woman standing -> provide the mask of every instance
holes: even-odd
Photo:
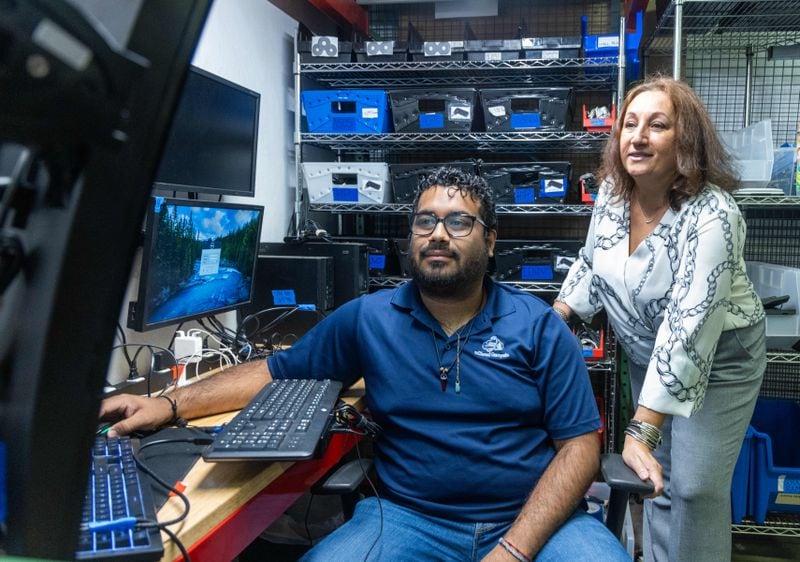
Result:
[[[735,171],[702,102],[688,85],[670,78],[656,76],[628,93],[605,151],[599,177],[603,178],[585,245],[562,286],[553,308],[567,321],[572,313],[587,320],[603,308],[629,359],[635,414],[625,431],[623,459],[642,479],[651,478],[659,495],[645,501],[644,520],[645,561],[713,560],[730,560],[730,489],[733,470],[754,407],[766,363],[764,310],[744,270],[745,222],[730,192],[736,185]]]

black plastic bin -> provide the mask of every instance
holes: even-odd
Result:
[[[409,58],[413,61],[463,61],[465,56],[464,51],[464,41],[426,41],[421,43],[413,43],[409,44]]]
[[[538,130],[564,130],[569,118],[570,88],[556,87],[552,88],[506,89],[481,89],[480,95],[484,116],[486,132],[512,132]]]
[[[302,40],[298,41],[298,49],[301,63],[318,63],[322,64],[327,63],[352,62],[353,52],[353,46],[352,42],[338,40],[338,38],[330,36],[315,36],[308,40]]]
[[[581,49],[581,36],[575,36],[573,37],[534,37],[522,38],[521,43],[522,57],[525,59],[545,60],[575,58],[580,57]]]
[[[471,61],[479,61],[490,62],[520,59],[521,45],[521,41],[518,39],[509,40],[505,39],[498,39],[496,40],[467,40],[464,44],[464,50],[466,54],[466,60]]]
[[[390,174],[395,203],[412,203],[414,199],[419,181],[421,180],[423,176],[429,175],[440,167],[446,166],[460,169],[466,172],[476,173],[477,167],[475,161],[466,161],[464,162],[430,163],[415,163],[393,164],[389,164],[389,174]]]
[[[373,62],[400,62],[408,60],[408,43],[399,41],[365,41],[367,42],[355,43],[353,49],[355,54],[356,62],[366,63]]]
[[[575,240],[499,240],[495,243],[494,256],[494,278],[500,281],[556,282],[563,281],[570,267],[577,257],[583,242]]]
[[[395,132],[471,132],[474,117],[476,92],[475,88],[455,88],[453,89],[413,89],[393,90],[389,91],[394,127]]]
[[[541,203],[556,204],[564,202],[571,179],[571,163],[564,161],[549,162],[493,163],[481,163],[480,168],[480,174],[492,189],[498,204],[510,203],[515,204],[534,204]]]

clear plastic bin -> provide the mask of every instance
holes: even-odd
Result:
[[[774,311],[767,310],[766,325],[766,343],[768,349],[791,349],[800,339],[800,314],[797,313],[800,302],[800,269],[761,262],[749,261],[745,263],[747,274],[753,283],[757,295],[762,298],[789,295],[789,300]],[[786,312],[795,311],[787,315],[780,312]]]
[[[771,177],[774,158],[774,152],[772,136],[771,121],[767,119],[734,132],[726,132],[720,133],[720,137],[733,156],[741,179],[740,184],[740,189],[765,188],[769,182]]]

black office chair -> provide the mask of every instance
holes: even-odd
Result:
[[[620,454],[602,454],[601,459],[601,474],[611,490],[605,524],[614,536],[621,540],[627,504],[631,494],[646,495],[650,494],[655,490],[651,481],[643,481],[624,463]],[[334,494],[342,496],[344,518],[349,519],[359,498],[358,489],[365,475],[372,466],[372,459],[359,459],[344,463],[326,478],[317,483],[311,490],[314,494],[327,495]]]
[[[364,478],[369,472],[373,465],[373,458],[362,458],[343,463],[325,478],[316,483],[310,490],[312,494],[323,495],[341,495],[342,510],[345,520],[349,520],[352,516],[357,502],[361,499],[358,489]]]
[[[608,510],[606,515],[605,526],[621,541],[627,504],[631,494],[645,496],[653,493],[654,487],[651,481],[642,481],[631,468],[625,465],[620,454],[602,454],[601,459],[601,473],[605,482],[609,485],[610,491]]]

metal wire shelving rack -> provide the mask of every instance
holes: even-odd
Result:
[[[299,166],[305,154],[332,155],[333,159],[395,163],[473,159],[488,161],[571,160],[574,182],[582,173],[594,170],[609,133],[583,131],[581,106],[609,105],[619,94],[620,58],[616,57],[491,61],[417,61],[326,63],[295,61],[296,111],[295,152]],[[301,133],[299,93],[301,88],[350,89],[390,89],[447,87],[453,84],[475,88],[568,87],[572,89],[574,110],[564,130],[543,130],[508,133],[391,133],[376,135]],[[566,0],[558,5],[526,0],[504,0],[502,14],[496,18],[470,19],[469,23],[476,35],[488,39],[516,35],[520,23],[529,36],[579,35],[580,15],[589,15],[589,33],[614,33],[613,25],[619,14],[607,0]],[[500,226],[503,237],[536,238],[544,228],[550,236],[572,237],[579,231],[582,238],[592,209],[589,205],[498,205],[497,213],[506,216]],[[411,204],[302,204],[298,191],[297,224],[304,211],[327,222],[338,223],[339,234],[354,233],[393,237],[402,227],[399,216],[411,213]],[[426,6],[370,9],[370,19],[379,38],[402,40],[406,35],[403,30],[413,24],[427,40],[457,40],[464,23],[436,20]],[[616,374],[613,337],[608,335],[603,359],[586,362],[595,384],[601,388],[607,411],[605,443],[608,451],[615,450]],[[510,284],[526,292],[553,295],[560,287],[554,283],[519,282]],[[394,288],[407,280],[399,277],[371,277],[370,289]]]
[[[765,119],[770,119],[774,146],[796,142],[800,112],[800,53],[793,48],[800,43],[800,0],[739,0],[733,1],[671,0],[660,14],[652,34],[643,42],[645,63],[672,53],[672,75],[686,80],[704,101],[718,129],[724,132],[733,131]],[[792,197],[738,197],[737,201],[746,218],[748,232],[744,259],[762,261],[800,268],[800,245],[796,240],[800,224],[800,199]],[[800,352],[770,350],[760,396],[800,400]],[[800,517],[775,513],[761,526],[748,519],[732,527],[733,533],[800,537]]]
[[[553,85],[568,86],[580,91],[609,90],[615,85],[618,63],[618,57],[595,58],[489,61],[407,61],[372,63],[368,62],[350,63],[304,63],[300,65],[300,73],[320,83],[335,88],[342,87],[377,88],[438,86],[456,80],[462,85],[475,86],[531,85],[544,86]]]

